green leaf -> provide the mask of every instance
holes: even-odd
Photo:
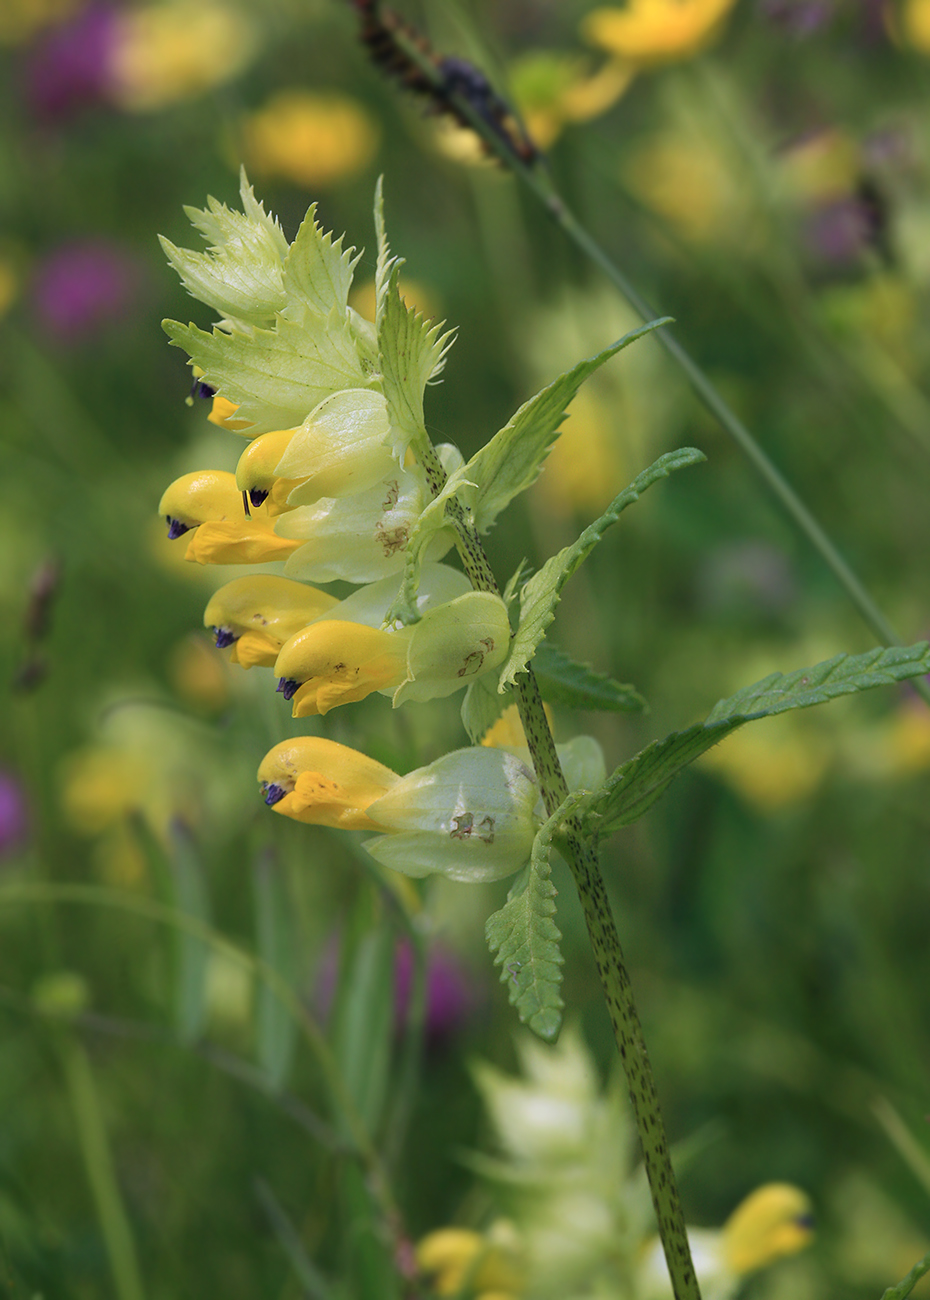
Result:
[[[530,862],[513,885],[504,908],[488,917],[485,930],[486,940],[495,957],[494,964],[502,967],[501,982],[507,984],[510,1003],[516,1007],[520,1020],[545,1041],[552,1042],[557,1038],[561,1025],[563,1001],[560,995],[562,956],[558,945],[562,936],[554,920],[556,891],[551,882],[549,857],[553,837],[563,821],[585,796],[577,793],[569,796],[540,829],[535,838]]]
[[[401,263],[395,260],[391,268],[378,325],[378,342],[383,393],[387,401],[393,437],[393,451],[401,465],[409,447],[422,447],[427,439],[423,402],[426,383],[440,372],[447,352],[454,338],[455,330],[443,332],[443,322],[434,323],[413,308],[409,308],[400,296],[398,281]]]
[[[599,541],[606,530],[649,487],[675,470],[704,461],[707,457],[695,448],[684,448],[663,455],[643,472],[617,496],[602,516],[586,528],[575,542],[552,557],[530,578],[521,591],[521,612],[520,623],[512,644],[510,656],[501,673],[499,690],[516,681],[517,675],[525,670],[553,619],[563,586]]]
[[[247,333],[214,328],[212,334],[168,320],[162,324],[173,345],[183,348],[204,372],[203,379],[240,408],[237,417],[250,422],[249,435],[298,426],[320,401],[343,389],[371,386],[364,374],[351,327],[345,315],[334,312],[326,321],[311,315],[305,323],[280,318],[273,330],[257,328]]]
[[[572,659],[544,638],[537,648],[533,666],[543,699],[551,703],[587,711],[643,712],[648,709],[647,703],[632,685],[620,683]]]
[[[509,692],[501,693],[497,691],[496,678],[492,672],[476,678],[466,689],[461,711],[462,722],[473,744],[479,744],[483,738],[512,701]]]
[[[293,906],[287,890],[285,877],[273,854],[267,851],[258,855],[253,868],[253,882],[256,918],[258,956],[290,984],[294,982],[296,949],[293,921]],[[256,1047],[258,1062],[275,1090],[283,1088],[287,1080],[296,1043],[296,1023],[290,1010],[263,980],[257,989],[256,1012]]]
[[[545,459],[557,438],[569,405],[587,378],[612,357],[635,341],[669,322],[671,318],[666,317],[639,327],[593,357],[586,359],[559,377],[521,406],[508,423],[450,480],[453,489],[470,509],[479,532],[486,533],[501,512],[515,496],[528,488],[539,475]]]
[[[583,808],[585,828],[601,837],[635,821],[653,805],[683,769],[734,730],[752,720],[823,703],[835,697],[901,681],[930,672],[930,647],[926,641],[909,647],[879,648],[856,657],[842,654],[813,667],[786,674],[774,673],[717,704],[704,722],[653,743],[613,772],[604,784],[586,798]]]
[[[240,187],[244,213],[236,212],[209,196],[205,211],[186,206],[185,211],[192,223],[211,244],[206,252],[181,249],[162,237],[162,247],[190,295],[219,311],[221,316],[252,325],[267,325],[286,304],[283,263],[288,251],[288,244],[278,222],[266,213],[249,186],[243,168]]]
[[[178,1032],[183,1041],[192,1042],[201,1037],[206,1015],[206,980],[210,954],[209,947],[202,938],[185,930],[179,930],[176,939],[175,1010]],[[182,823],[174,822],[170,831],[170,860],[175,906],[178,912],[206,925],[210,923],[210,906],[205,875],[200,857],[190,833]]]
[[[325,319],[335,307],[342,314],[346,313],[354,269],[358,259],[353,257],[354,249],[343,249],[343,237],[335,241],[332,232],[325,232],[315,220],[316,208],[316,203],[310,207],[287,254],[284,266],[283,287],[287,301],[284,313],[294,319],[300,319],[307,307]]]

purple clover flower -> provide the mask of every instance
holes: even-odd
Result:
[[[46,331],[62,342],[75,342],[127,317],[136,297],[142,278],[139,265],[131,255],[115,246],[100,240],[85,240],[63,245],[46,256],[37,266],[32,285],[33,307],[40,324]]]
[[[25,68],[25,97],[34,114],[44,121],[57,121],[71,116],[85,108],[108,102],[112,81],[112,62],[117,32],[117,8],[105,3],[95,2],[78,11],[74,17],[50,30],[34,47]]]

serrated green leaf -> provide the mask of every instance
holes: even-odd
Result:
[[[436,324],[406,304],[401,297],[398,282],[401,262],[394,260],[383,296],[377,327],[382,389],[388,405],[393,437],[393,452],[402,465],[408,448],[423,446],[427,439],[423,402],[426,383],[440,371],[446,354],[454,338],[455,331],[443,332],[443,323]]]
[[[486,940],[494,956],[494,964],[502,966],[501,981],[507,985],[510,1004],[516,1007],[520,1020],[545,1041],[554,1042],[561,1026],[563,1000],[560,995],[562,957],[559,946],[562,936],[554,920],[556,891],[551,882],[549,858],[553,836],[583,796],[574,793],[541,827],[535,838],[530,862],[511,889],[505,906],[488,918],[485,929]]]
[[[528,560],[524,557],[520,562],[517,568],[511,576],[506,585],[502,594],[502,598],[509,611],[516,598],[518,590],[523,580],[523,576],[529,566]]]
[[[343,249],[343,237],[335,240],[331,232],[325,232],[315,219],[316,209],[316,203],[309,209],[288,252],[284,265],[283,287],[286,298],[285,314],[299,320],[303,310],[309,308],[325,319],[334,308],[345,315],[357,257],[353,258],[354,249]]]
[[[165,238],[161,238],[162,247],[189,293],[227,318],[253,325],[268,325],[285,305],[284,265],[289,246],[277,221],[266,213],[255,197],[242,170],[240,190],[245,212],[236,212],[209,196],[206,210],[185,207],[185,214],[211,245],[205,253],[179,248]]]
[[[274,330],[256,328],[247,333],[214,328],[213,334],[169,320],[162,323],[173,345],[183,348],[204,373],[203,379],[240,408],[236,417],[250,422],[249,435],[298,426],[319,402],[343,389],[370,386],[362,367],[349,322],[335,311],[326,322],[313,316],[313,325],[280,318]]]
[[[462,722],[473,744],[479,744],[487,733],[511,702],[508,692],[498,693],[494,674],[486,674],[474,680],[466,690],[461,711]]]
[[[604,784],[586,798],[583,808],[585,829],[600,836],[608,834],[637,820],[651,807],[683,769],[733,731],[748,722],[795,709],[811,707],[837,697],[912,678],[930,672],[930,647],[926,641],[907,647],[879,648],[856,657],[842,654],[814,666],[787,674],[775,673],[719,702],[704,722],[653,743],[613,772]]]
[[[521,406],[504,427],[490,439],[452,479],[452,489],[471,511],[478,531],[485,534],[499,515],[514,497],[529,487],[539,475],[546,457],[557,438],[569,405],[587,378],[612,357],[635,341],[669,322],[667,317],[639,327],[596,355],[583,361],[559,377]]]
[[[648,708],[646,701],[632,685],[620,683],[572,659],[562,651],[544,639],[537,648],[533,666],[543,699],[548,702],[582,710],[594,711],[641,712]]]
[[[606,530],[649,487],[675,470],[706,460],[704,454],[695,448],[684,448],[663,455],[643,472],[617,496],[602,516],[586,528],[575,542],[552,557],[530,578],[521,591],[521,611],[520,622],[511,647],[511,654],[500,675],[500,690],[514,682],[518,674],[524,671],[553,619],[563,586],[599,541]]]

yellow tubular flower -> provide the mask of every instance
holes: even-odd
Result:
[[[258,665],[273,666],[284,642],[337,604],[337,599],[311,586],[281,577],[263,574],[235,579],[218,590],[209,601],[204,614],[204,625],[214,631],[217,648],[232,646],[231,660],[246,668]]]
[[[183,475],[170,484],[162,496],[158,511],[168,522],[169,536],[173,539],[208,521],[232,519],[237,520],[245,516],[242,494],[237,486],[235,476],[225,471],[205,470]]]
[[[217,394],[213,398],[211,413],[207,418],[211,422],[225,429],[235,432],[243,433],[245,437],[250,437],[248,430],[251,426],[249,422],[235,419],[235,414],[238,409],[238,405]]]
[[[601,8],[591,11],[582,22],[581,31],[585,40],[615,56],[635,64],[648,64],[690,57],[710,41],[725,17],[737,0],[631,0],[625,8]]]
[[[504,1248],[476,1231],[451,1227],[434,1231],[419,1241],[416,1250],[416,1258],[419,1269],[431,1277],[433,1289],[438,1296],[459,1295],[466,1284],[470,1291],[484,1292],[486,1297],[513,1297],[522,1290],[523,1279]]]
[[[286,559],[302,543],[278,537],[265,507],[259,507],[256,514],[247,516],[242,494],[236,484],[235,476],[227,472],[206,470],[182,476],[170,485],[161,499],[159,511],[168,521],[169,537],[173,539],[196,529],[188,544],[185,558],[199,563],[260,563],[265,561]]]
[[[793,1185],[781,1183],[770,1183],[757,1188],[736,1208],[722,1229],[722,1247],[727,1266],[739,1276],[767,1266],[782,1257],[796,1253],[811,1242],[813,1235],[812,1204],[805,1193]]]
[[[304,479],[280,479],[276,473],[276,468],[295,433],[295,428],[264,434],[252,440],[239,459],[236,472],[236,482],[239,490],[248,494],[252,506],[257,508],[267,501],[270,516],[279,515],[289,509],[287,497]]]
[[[243,124],[243,152],[248,168],[268,176],[279,176],[309,189],[351,178],[363,171],[372,159],[379,141],[378,126],[359,102],[344,95],[311,93],[300,89],[286,89],[278,92],[259,110],[246,118]]]
[[[357,623],[324,620],[313,624],[290,638],[283,647],[275,663],[275,673],[279,680],[278,689],[286,699],[293,699],[293,717],[302,717],[325,713],[338,705],[363,699],[373,692],[401,684],[406,674],[407,650],[412,629],[391,632]]]
[[[277,812],[304,823],[346,829],[379,829],[364,813],[369,805],[386,794],[400,778],[393,771],[353,749],[320,737],[301,736],[279,743],[265,756],[258,770],[258,780],[262,784],[265,802]]]

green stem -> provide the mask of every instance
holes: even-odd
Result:
[[[578,821],[570,816],[564,824],[561,846],[573,874],[626,1079],[661,1240],[676,1300],[700,1300],[700,1290],[692,1262],[685,1222],[654,1077],[620,941],[597,856],[583,836]],[[530,668],[517,679],[517,705],[547,815],[553,816],[569,794],[535,675]],[[478,534],[468,523],[460,503],[453,496],[445,508],[456,529],[458,547],[466,573],[476,589],[499,594],[499,588]],[[416,447],[432,491],[438,494],[446,476],[431,445]]]
[[[777,499],[826,564],[863,619],[883,644],[893,647],[904,643],[801,498],[786,480],[697,363],[666,328],[654,332],[664,348],[686,376],[698,398],[742,450]],[[401,30],[393,34],[403,51],[463,119],[467,121],[488,148],[532,192],[565,234],[608,278],[645,322],[661,314],[653,310],[615,263],[568,208],[544,171],[523,161],[463,95],[450,91],[443,85],[441,68]],[[922,679],[915,679],[914,688],[930,706],[930,686]]]
[[[94,1077],[87,1054],[80,1040],[69,1030],[61,1030],[57,1044],[74,1113],[81,1150],[104,1239],[117,1294],[121,1300],[144,1300],[144,1292],[132,1234],[117,1180]]]
[[[881,1300],[906,1300],[916,1284],[920,1280],[930,1271],[930,1252],[913,1267],[905,1278],[898,1285],[887,1288],[883,1295]]]

